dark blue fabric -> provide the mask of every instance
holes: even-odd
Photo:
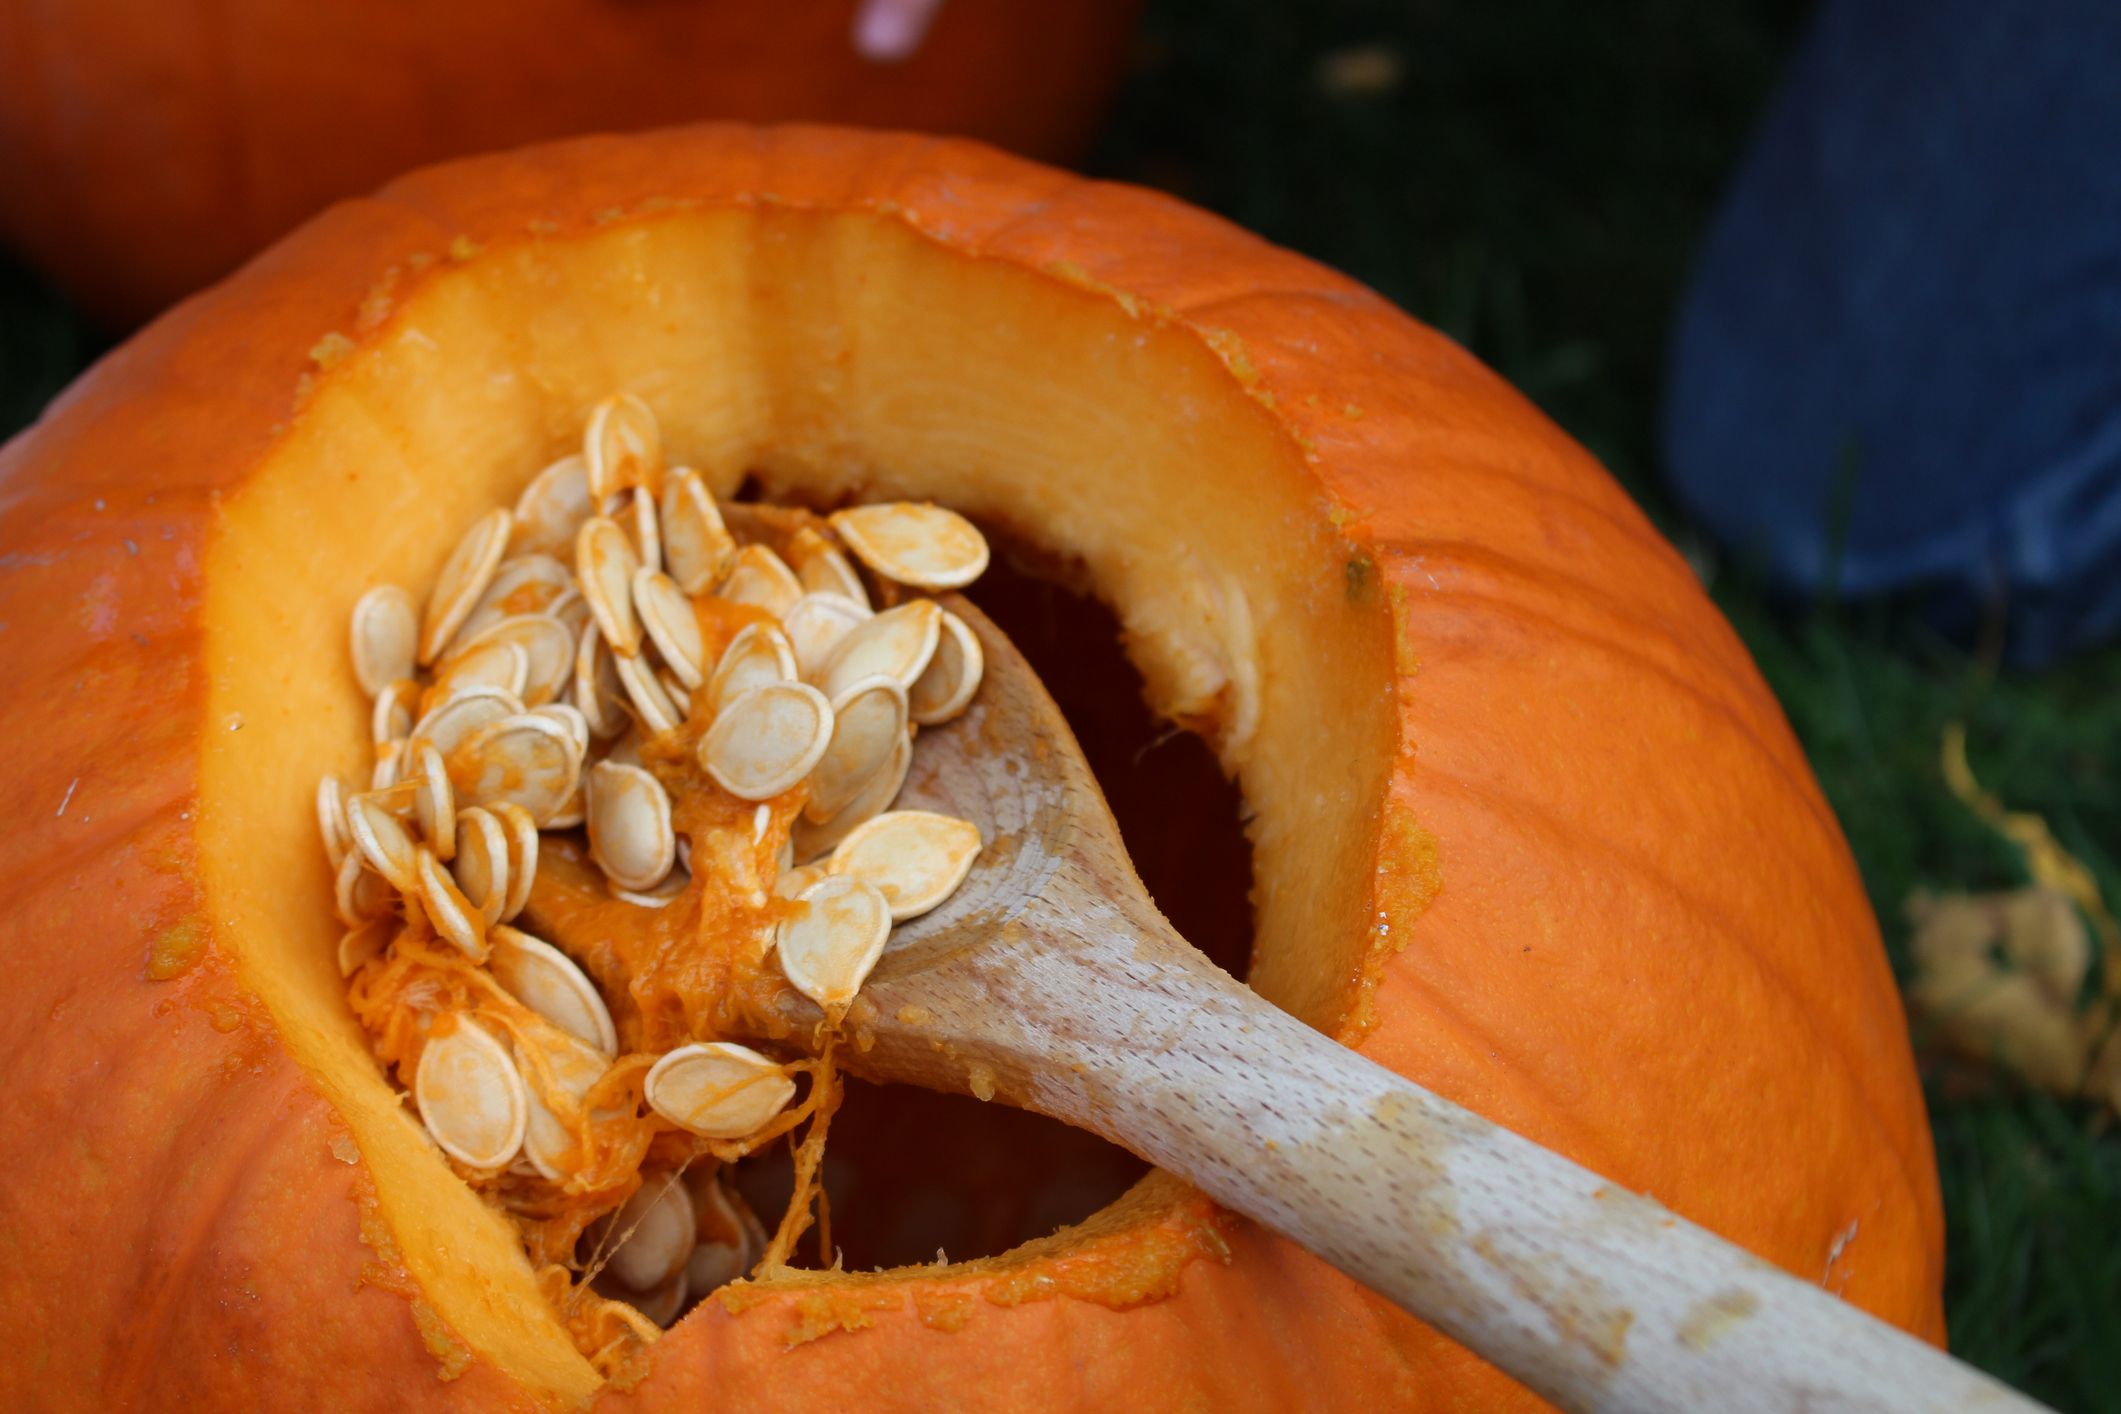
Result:
[[[1916,589],[1958,630],[2000,611],[2012,659],[2040,663],[2121,630],[2121,0],[1826,0],[1705,243],[1675,335],[1663,416],[1666,460],[1681,501],[1738,556],[1759,562],[1782,587],[1814,591],[1830,576],[1850,596]]]

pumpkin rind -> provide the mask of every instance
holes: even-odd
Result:
[[[532,1398],[439,1323],[360,1227],[365,1167],[334,1132],[330,1104],[237,979],[196,855],[206,737],[244,724],[210,720],[201,610],[219,509],[299,414],[303,393],[388,326],[391,309],[482,251],[726,207],[865,213],[955,257],[1002,265],[1209,349],[1301,460],[1345,543],[1349,591],[1383,594],[1396,642],[1399,746],[1375,846],[1374,935],[1336,976],[1262,956],[1255,985],[1396,1068],[1933,1340],[1940,1337],[1941,1221],[1927,1131],[1891,977],[1844,843],[1770,694],[1683,564],[1590,458],[1469,357],[1354,284],[1157,194],[1084,182],[971,145],[820,130],[711,127],[554,146],[434,169],[317,220],[235,280],[166,317],[95,369],[0,456],[0,603],[13,673],[0,724],[39,750],[0,786],[20,828],[0,853],[15,984],[0,1016],[13,1082],[0,1092],[0,1132],[21,1164],[0,1202],[0,1247],[18,1278],[0,1296],[19,1353],[0,1374],[11,1404],[255,1398],[510,1403]],[[856,1387],[916,1406],[979,1397],[995,1407],[1533,1404],[1494,1369],[1278,1240],[1240,1224],[1165,1271],[1176,1294],[1122,1311],[1068,1296],[997,1306],[978,1269],[873,1281],[826,1303],[802,1286],[705,1308],[659,1344],[645,1383],[604,1401],[810,1407]],[[1116,1253],[1150,1233],[1201,1233],[1207,1205],[1190,1199],[1107,1240]],[[789,1346],[817,1320],[852,1328]]]

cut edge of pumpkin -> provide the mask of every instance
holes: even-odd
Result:
[[[244,488],[224,502],[206,565],[210,727],[202,765],[201,872],[243,983],[265,1002],[284,1042],[351,1128],[375,1188],[375,1216],[411,1281],[416,1320],[446,1372],[466,1347],[555,1402],[580,1403],[598,1384],[537,1292],[512,1230],[451,1176],[383,1082],[338,988],[306,783],[352,762],[367,739],[341,640],[353,598],[382,578],[424,587],[439,546],[474,508],[510,496],[562,447],[566,422],[611,388],[634,388],[657,403],[680,453],[723,495],[756,472],[769,496],[829,504],[858,494],[934,498],[1084,564],[1088,583],[1117,609],[1155,707],[1207,736],[1254,806],[1261,958],[1343,938],[1363,941],[1316,967],[1275,966],[1270,976],[1307,978],[1309,993],[1275,998],[1336,1034],[1359,1034],[1373,980],[1435,885],[1434,851],[1384,796],[1396,745],[1390,620],[1383,596],[1342,590],[1347,543],[1303,469],[1304,454],[1246,375],[1241,350],[1139,300],[948,243],[877,212],[735,205],[672,209],[591,228],[466,243],[394,289],[387,313],[364,309],[359,339],[320,335],[332,352],[297,392],[301,409]],[[801,1273],[730,1290],[725,1310],[781,1305],[822,1332],[866,1324],[886,1289],[928,1326],[950,1329],[961,1293],[998,1304],[1055,1295],[1125,1305],[1166,1295],[1186,1262],[1222,1252],[1220,1215],[1183,1185],[1154,1174],[1088,1222],[990,1259],[869,1274]],[[1250,524],[1196,483],[1204,463],[1252,480]],[[297,560],[273,551],[299,523],[363,528]],[[1379,828],[1420,865],[1410,885],[1387,881]],[[313,694],[290,686],[290,643],[315,654]],[[1329,766],[1340,803],[1319,808],[1303,768]],[[1329,929],[1317,922],[1320,898],[1365,911]],[[1074,362],[1036,354],[1062,334],[1081,339]],[[1071,1264],[1067,1281],[1019,1280]],[[1252,602],[1264,577],[1276,602]],[[1120,333],[1136,355],[1108,352]]]

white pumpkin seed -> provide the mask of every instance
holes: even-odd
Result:
[[[751,688],[776,682],[795,681],[799,675],[792,645],[777,624],[753,623],[740,630],[728,643],[707,685],[710,707],[716,716],[732,701]]]
[[[419,612],[412,595],[398,586],[386,584],[371,588],[358,599],[351,614],[350,637],[353,669],[364,693],[374,698],[390,683],[413,676],[419,639]]]
[[[704,1296],[743,1276],[763,1253],[767,1240],[760,1222],[744,1201],[732,1195],[717,1176],[695,1184],[693,1190],[699,1240],[685,1267],[689,1289]]]
[[[446,863],[452,858],[455,848],[455,807],[453,790],[442,754],[429,742],[423,742],[413,751],[411,780],[415,788],[415,818],[425,839],[440,861]]]
[[[850,875],[832,875],[809,886],[796,898],[803,911],[779,924],[776,933],[776,955],[781,971],[792,985],[831,1014],[847,1008],[882,954],[892,923],[890,906],[877,886]]]
[[[960,886],[982,848],[980,829],[970,821],[926,811],[885,812],[853,830],[833,851],[829,867],[833,874],[864,879],[875,886],[887,901],[894,924],[922,915],[941,904]]]
[[[350,927],[358,927],[370,920],[390,915],[398,894],[386,879],[369,867],[362,852],[351,848],[340,863],[334,881],[334,894],[337,917]]]
[[[510,893],[512,860],[507,832],[497,814],[482,807],[468,807],[459,812],[455,824],[458,851],[451,862],[453,877],[469,904],[478,910],[489,929],[505,920]]]
[[[373,745],[380,747],[386,742],[402,740],[410,734],[421,689],[415,680],[408,678],[388,683],[375,698],[371,714],[371,737]]]
[[[643,1170],[640,1188],[614,1213],[609,1222],[609,1232],[618,1240],[609,1251],[606,1272],[632,1291],[646,1292],[680,1276],[695,1244],[697,1220],[690,1194],[673,1171]]]
[[[604,761],[596,764],[589,772],[586,819],[591,856],[616,886],[636,890],[652,889],[668,875],[675,860],[675,836],[671,821],[671,801],[658,779],[643,768]]]
[[[566,801],[556,813],[540,822],[541,828],[553,830],[569,830],[583,825],[586,819],[586,791],[578,778],[577,785]]]
[[[647,890],[635,890],[612,886],[610,892],[614,898],[641,907],[661,909],[668,906],[680,897],[691,882],[689,871],[680,867],[674,869],[658,884]]]
[[[427,712],[414,727],[411,736],[413,742],[429,741],[448,759],[475,733],[492,724],[523,712],[524,708],[519,698],[503,689],[487,686],[470,686],[446,696]]]
[[[336,949],[336,960],[342,978],[349,978],[369,961],[381,955],[390,943],[397,925],[394,919],[384,917],[372,917],[342,934]]]
[[[568,565],[548,553],[519,554],[502,562],[488,588],[452,640],[451,649],[470,643],[503,619],[552,612],[563,599],[575,593],[573,575]]]
[[[792,857],[807,863],[827,854],[858,827],[885,811],[897,797],[909,772],[913,753],[911,738],[902,738],[886,767],[868,782],[854,800],[827,821],[816,824],[798,815],[791,835]]]
[[[585,758],[592,743],[592,736],[586,718],[576,707],[565,703],[548,703],[531,709],[530,714],[556,722],[566,730],[578,758]]]
[[[449,758],[452,781],[467,804],[489,805],[497,801],[511,801],[524,807],[543,825],[548,825],[570,798],[579,781],[581,767],[569,730],[548,718],[522,713],[494,722],[471,734]]]
[[[686,594],[703,594],[714,588],[730,571],[736,555],[736,544],[726,529],[716,503],[699,474],[690,468],[673,468],[666,476],[661,499],[660,524],[668,572]]]
[[[690,689],[667,667],[658,665],[655,670],[656,679],[673,706],[680,721],[688,719],[691,712],[692,693]]]
[[[562,620],[550,614],[525,613],[496,620],[474,638],[467,639],[459,653],[467,654],[499,644],[511,644],[521,650],[525,659],[524,685],[514,690],[527,706],[535,707],[555,700],[570,681],[577,652],[576,639]],[[449,671],[446,662],[437,675]]]
[[[933,656],[940,636],[941,607],[930,600],[914,599],[878,614],[855,627],[841,641],[825,671],[822,685],[829,696],[837,696],[853,683],[872,676],[887,676],[906,688],[919,679]]]
[[[411,894],[417,890],[417,865],[415,841],[379,791],[352,796],[346,805],[346,818],[350,837],[364,861],[402,893]]]
[[[655,494],[646,486],[637,486],[623,496],[608,514],[626,529],[643,568],[659,571],[663,568],[663,550]]]
[[[319,779],[315,803],[317,822],[327,856],[335,872],[353,845],[345,821],[344,809],[347,792],[340,778],[328,773]]]
[[[615,662],[616,673],[642,727],[653,735],[674,730],[683,719],[683,715],[660,683],[651,664],[643,656],[630,658],[618,658]]]
[[[416,850],[417,898],[436,934],[476,960],[484,960],[487,951],[485,919],[480,909],[469,900],[431,850],[423,846]]]
[[[853,800],[870,779],[884,769],[907,729],[907,696],[899,684],[887,677],[870,677],[850,685],[832,702],[834,723],[832,739],[810,776],[810,797],[803,810],[814,823],[827,820]]]
[[[723,599],[764,609],[778,619],[802,596],[803,588],[793,571],[769,548],[759,543],[742,546],[735,554],[730,571],[715,593]]]
[[[834,719],[828,700],[814,688],[802,683],[772,683],[744,692],[719,713],[697,747],[698,760],[716,782],[740,798],[753,801],[769,799],[793,787],[812,771],[830,743]]]
[[[536,1173],[549,1180],[564,1181],[572,1172],[565,1161],[583,1157],[575,1153],[576,1135],[549,1106],[539,1088],[537,1066],[527,1053],[523,1038],[516,1039],[515,1061],[524,1081],[528,1113],[522,1153]],[[610,1068],[607,1055],[563,1032],[549,1030],[541,1036],[538,1051],[554,1083],[578,1105]]]
[[[835,594],[847,599],[866,610],[871,608],[871,602],[859,575],[845,554],[816,529],[804,525],[789,538],[787,560],[807,593]]]
[[[480,518],[462,537],[447,559],[427,605],[420,636],[418,662],[424,665],[434,662],[487,590],[496,572],[512,531],[513,517],[508,509],[497,509]]]
[[[607,644],[621,657],[632,657],[640,650],[640,628],[631,598],[631,580],[641,565],[631,540],[616,522],[604,517],[594,517],[584,523],[577,537],[576,568],[579,587]]]
[[[651,1107],[664,1118],[694,1134],[706,1138],[739,1139],[760,1130],[785,1108],[793,1097],[796,1085],[781,1066],[751,1048],[728,1042],[691,1043],[668,1052],[648,1072],[643,1090]]]
[[[593,735],[606,739],[624,730],[628,719],[620,704],[624,699],[624,689],[617,674],[613,655],[605,644],[600,630],[592,619],[581,631],[575,665],[573,704],[585,719]]]
[[[520,1149],[528,1119],[524,1085],[506,1049],[483,1030],[461,1019],[455,1029],[426,1043],[415,1073],[414,1099],[426,1129],[443,1151],[472,1169],[491,1170],[507,1167]]]
[[[523,698],[530,667],[528,655],[519,644],[501,641],[483,641],[457,650],[436,665],[434,689],[444,697],[474,686],[495,687],[519,699]]]
[[[690,1296],[690,1290],[686,1273],[682,1271],[650,1292],[633,1292],[614,1283],[612,1290],[624,1293],[617,1298],[634,1308],[641,1316],[659,1327],[667,1329],[679,1319]]]
[[[654,487],[659,481],[662,464],[662,447],[659,424],[653,412],[641,398],[627,392],[602,399],[594,408],[588,420],[584,440],[587,488],[592,498],[600,502],[619,491],[638,486]]]
[[[507,839],[508,888],[506,902],[499,921],[507,922],[519,915],[527,905],[536,875],[539,856],[539,830],[534,817],[523,807],[510,801],[500,801],[491,806],[491,812],[500,822]]]
[[[617,1054],[617,1035],[611,1014],[593,983],[577,964],[549,943],[506,925],[493,929],[490,969],[498,983],[521,1003],[554,1026],[608,1056]]]
[[[644,628],[665,662],[688,688],[699,688],[705,681],[704,640],[693,602],[671,577],[645,567],[635,573],[632,583],[633,604]]]
[[[814,682],[822,675],[834,652],[853,630],[873,615],[865,608],[838,593],[808,593],[792,604],[782,617],[782,626],[793,648],[799,672],[803,679]]]
[[[823,864],[808,864],[782,870],[779,875],[774,886],[774,893],[779,897],[792,900],[800,896],[802,892],[828,876],[831,871]]]
[[[900,502],[854,507],[830,515],[829,522],[856,557],[882,577],[917,588],[936,590],[960,588],[976,579],[989,564],[989,546],[977,528],[957,513],[931,504]]]
[[[515,524],[512,546],[518,554],[569,555],[580,523],[593,513],[594,501],[589,489],[586,460],[579,454],[571,454],[554,461],[537,474],[520,495],[514,508]]]
[[[947,610],[942,610],[940,633],[935,651],[926,668],[907,691],[912,721],[924,726],[939,725],[955,718],[968,708],[983,678],[984,652],[977,637],[963,619]]]

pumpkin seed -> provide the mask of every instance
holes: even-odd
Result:
[[[818,864],[809,864],[781,870],[774,886],[774,892],[778,897],[793,900],[809,887],[827,877],[830,872],[826,866]]]
[[[663,551],[655,496],[646,486],[638,486],[616,499],[613,509],[607,513],[625,528],[643,568],[660,571],[663,565]]]
[[[855,628],[872,616],[866,608],[836,593],[810,593],[801,597],[782,615],[782,626],[793,648],[799,672],[804,680],[815,681],[822,674],[833,653]]]
[[[828,522],[857,558],[882,577],[916,588],[936,590],[960,588],[977,578],[989,564],[989,547],[980,532],[963,515],[931,504],[900,502],[854,507],[831,514]]]
[[[567,1034],[609,1056],[617,1054],[617,1036],[611,1013],[591,980],[566,954],[539,938],[505,924],[493,930],[489,967],[496,981],[526,1007]]]
[[[559,724],[566,730],[577,758],[586,758],[592,739],[586,719],[576,707],[563,703],[548,703],[531,709],[530,715],[542,717]]]
[[[662,446],[659,425],[653,412],[641,398],[627,392],[602,399],[590,413],[584,437],[587,488],[592,498],[600,502],[619,491],[638,486],[654,487],[659,481],[662,464]]]
[[[547,553],[518,554],[501,562],[490,585],[452,640],[453,646],[466,645],[506,618],[551,612],[567,596],[575,593],[572,572],[561,560]]]
[[[399,740],[380,743],[375,747],[376,757],[371,773],[370,789],[377,792],[396,784],[401,758],[405,755],[406,741]]]
[[[436,666],[434,688],[437,694],[446,696],[473,686],[496,687],[516,698],[522,698],[528,681],[530,665],[528,655],[519,644],[500,641],[489,641],[467,646],[452,654]]]
[[[632,657],[640,650],[640,628],[631,598],[631,580],[641,564],[631,541],[617,523],[605,517],[594,517],[584,523],[577,537],[576,564],[578,585],[607,644],[621,657]]]
[[[402,740],[410,734],[421,689],[415,680],[408,678],[390,682],[376,695],[371,714],[371,740],[379,748],[386,742]]]
[[[665,662],[688,689],[701,686],[705,680],[703,637],[693,602],[671,577],[645,567],[635,573],[631,586],[633,603],[644,628]]]
[[[587,823],[590,854],[616,886],[636,890],[652,889],[668,875],[675,860],[675,837],[671,821],[671,801],[658,780],[643,768],[604,761],[594,766],[589,773]]]
[[[586,792],[579,778],[576,787],[558,811],[540,822],[541,828],[553,830],[567,830],[582,826],[586,819]]]
[[[814,528],[803,525],[789,539],[787,560],[807,594],[834,594],[846,598],[865,610],[871,608],[870,600],[859,576],[846,555]]]
[[[620,1283],[634,1291],[646,1292],[680,1276],[695,1244],[698,1222],[690,1195],[675,1172],[644,1169],[640,1186],[611,1217],[608,1230],[618,1238],[610,1251],[605,1270]]]
[[[549,1106],[539,1089],[537,1068],[527,1056],[524,1039],[516,1039],[516,1064],[524,1079],[528,1113],[522,1153],[537,1174],[549,1180],[564,1181],[573,1172],[565,1165],[568,1158],[577,1158],[575,1133]],[[578,1105],[609,1069],[608,1056],[570,1035],[557,1030],[545,1032],[539,1039],[538,1052],[557,1087],[565,1092]]]
[[[374,698],[389,684],[412,676],[419,639],[419,612],[412,595],[398,586],[385,584],[368,589],[357,601],[351,615],[350,638],[353,669],[364,693]]]
[[[346,789],[338,776],[328,773],[319,779],[315,807],[320,834],[329,860],[335,872],[352,846],[344,815]]]
[[[482,805],[509,800],[524,807],[543,825],[559,813],[579,784],[580,766],[569,730],[548,718],[521,713],[494,722],[472,733],[449,758],[452,779],[467,803]]]
[[[507,897],[500,921],[507,922],[519,915],[527,905],[537,870],[539,855],[539,830],[534,817],[523,807],[510,801],[498,801],[491,808],[491,813],[498,819],[507,838],[506,856],[508,871]]]
[[[445,697],[426,713],[414,727],[411,736],[414,742],[429,741],[448,758],[453,755],[476,731],[523,712],[524,708],[519,698],[504,689],[480,685],[464,687]]]
[[[691,1293],[686,1275],[682,1270],[675,1276],[650,1292],[633,1292],[614,1283],[612,1290],[621,1293],[616,1298],[631,1306],[645,1319],[666,1330],[678,1320]]]
[[[433,663],[490,586],[508,542],[514,521],[511,511],[499,508],[480,518],[462,537],[443,566],[439,580],[428,601],[420,635],[418,660],[421,665]]]
[[[430,849],[423,846],[416,850],[417,899],[436,933],[475,960],[483,960],[487,954],[486,923],[481,910],[471,903]]]
[[[647,890],[627,889],[613,885],[610,890],[612,897],[636,906],[659,909],[667,906],[680,897],[691,882],[689,870],[680,867],[674,869],[658,884]]]
[[[334,881],[334,897],[337,917],[350,927],[358,927],[369,921],[390,914],[397,896],[389,882],[369,867],[363,854],[357,849],[351,849],[340,862]]]
[[[577,651],[576,639],[562,620],[550,614],[524,613],[496,620],[477,636],[466,641],[461,653],[471,653],[498,644],[510,644],[520,649],[526,660],[523,686],[513,689],[526,705],[534,707],[553,701],[569,683]],[[447,671],[446,663],[437,676]]]
[[[625,693],[616,671],[613,655],[605,644],[600,630],[593,620],[582,629],[576,658],[573,703],[596,737],[608,738],[624,730],[628,720],[619,707]]]
[[[346,818],[350,836],[362,858],[401,893],[411,894],[417,890],[416,843],[378,791],[353,796],[346,804]]]
[[[592,620],[587,602],[570,581],[570,587],[555,599],[545,611],[562,622],[577,642],[584,629]]]
[[[671,731],[683,720],[683,715],[657,678],[651,665],[643,657],[623,658],[615,660],[615,670],[641,725],[653,734]]]
[[[341,936],[335,952],[341,978],[349,978],[386,949],[396,928],[395,920],[386,916],[373,917],[353,927]]]
[[[942,610],[940,633],[935,651],[926,668],[908,690],[910,717],[922,726],[939,725],[955,718],[968,708],[983,678],[984,652],[977,637],[963,619],[947,610]]]
[[[660,524],[668,572],[686,594],[707,593],[731,571],[736,555],[736,544],[725,527],[717,505],[699,474],[690,468],[673,468],[666,476],[661,499]]]
[[[423,742],[414,751],[412,780],[415,787],[415,816],[422,834],[441,862],[449,862],[455,849],[455,810],[453,790],[442,755],[430,742]]]
[[[753,801],[769,799],[793,787],[811,772],[829,745],[833,727],[833,713],[825,696],[805,683],[767,683],[743,693],[718,714],[697,748],[698,760],[716,782],[740,798]]]
[[[863,879],[876,886],[889,905],[894,924],[922,915],[941,904],[961,885],[982,847],[980,829],[970,821],[926,811],[897,811],[884,813],[854,829],[835,849],[828,864],[832,874]]]
[[[888,764],[899,741],[906,735],[908,698],[898,683],[887,677],[872,677],[852,684],[833,701],[833,734],[825,752],[810,775],[810,797],[803,810],[814,823],[829,819],[858,795],[865,784]]]
[[[805,907],[799,914],[780,923],[776,931],[776,955],[782,972],[792,985],[832,1015],[848,1007],[880,957],[892,925],[891,907],[880,890],[868,881],[849,875],[831,875],[803,890],[796,900]]]
[[[915,599],[878,614],[856,627],[842,640],[825,671],[823,684],[828,696],[837,696],[853,683],[872,676],[886,676],[907,688],[921,677],[934,654],[939,640],[942,609],[931,600]]]
[[[798,679],[798,670],[792,645],[778,625],[753,623],[740,630],[729,642],[708,682],[709,705],[716,716],[732,701],[753,687]]]
[[[473,806],[460,811],[454,824],[458,847],[451,870],[461,892],[490,928],[505,920],[512,883],[511,873],[513,861],[506,829],[493,811]]]
[[[520,554],[563,556],[570,552],[579,524],[593,512],[595,502],[589,491],[586,460],[579,454],[569,454],[551,463],[538,473],[519,496],[514,509],[515,525],[512,547]]]
[[[829,853],[856,828],[885,811],[896,798],[910,770],[912,747],[911,738],[902,738],[886,766],[864,786],[855,799],[827,821],[815,824],[798,814],[791,837],[793,857],[807,863]]]
[[[444,1152],[472,1169],[493,1170],[507,1166],[520,1150],[527,1122],[526,1095],[522,1080],[506,1050],[485,1031],[460,1019],[455,1029],[426,1043],[415,1073],[414,1100],[427,1130]]]
[[[780,1065],[752,1049],[730,1042],[689,1043],[665,1054],[649,1071],[643,1088],[650,1107],[662,1117],[696,1135],[712,1139],[740,1139],[760,1130],[785,1108],[795,1093],[795,1084]]]
[[[716,592],[718,596],[733,603],[746,604],[763,609],[778,619],[803,595],[803,587],[793,571],[769,548],[759,543],[742,546],[735,554],[730,571]]]
[[[692,695],[690,689],[668,668],[660,665],[655,670],[656,679],[675,709],[680,722],[690,718]]]
[[[743,1276],[763,1253],[767,1241],[762,1226],[747,1204],[730,1193],[718,1177],[711,1176],[695,1186],[693,1193],[698,1241],[686,1265],[686,1279],[691,1291],[705,1295]]]

